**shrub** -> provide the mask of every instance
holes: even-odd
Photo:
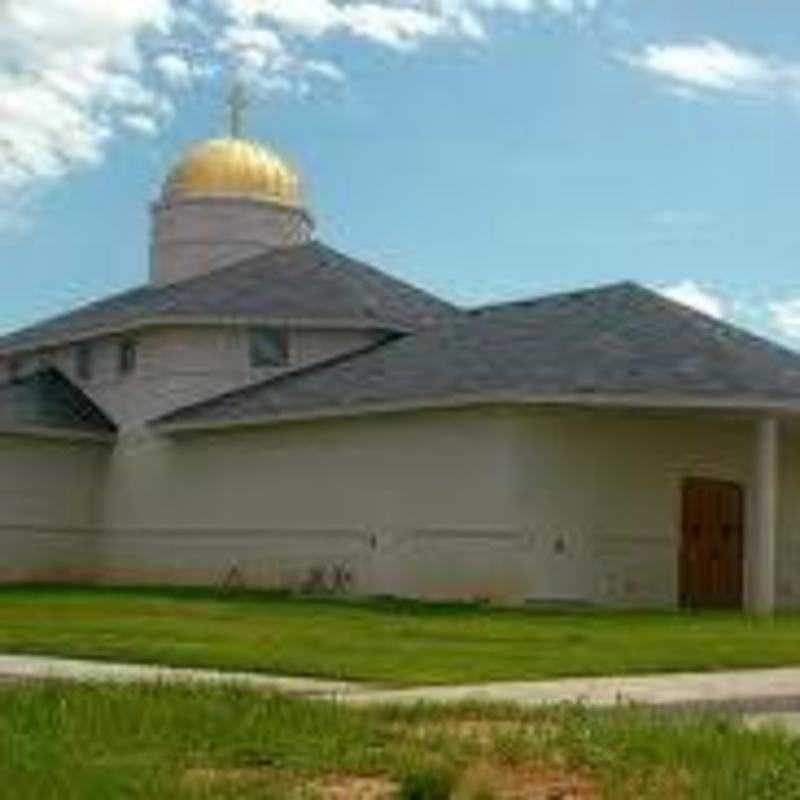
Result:
[[[448,767],[427,765],[410,769],[401,778],[397,798],[401,800],[450,800],[454,792],[456,781],[456,777],[454,771]]]

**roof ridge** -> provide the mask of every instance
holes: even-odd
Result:
[[[139,292],[153,291],[158,288],[146,283],[142,283],[107,296],[88,301],[63,312],[51,316],[43,317],[20,328],[17,328],[0,335],[0,349],[7,339],[28,333],[41,326],[56,323],[67,319],[76,314],[114,302]]]
[[[187,320],[208,315],[247,319],[271,316],[277,319],[317,320],[323,323],[340,322],[365,327],[403,332],[419,328],[457,312],[456,307],[424,289],[408,283],[365,262],[356,260],[314,239],[304,244],[268,249],[222,268],[181,281],[160,286],[145,284],[79,306],[0,336],[0,350],[22,352],[71,341],[111,330],[133,327],[139,322],[173,315]]]
[[[624,289],[629,290],[649,291],[641,284],[632,280],[623,280],[585,288],[573,289],[548,293],[515,300],[501,301],[478,306],[468,309],[469,314],[476,315],[486,312],[500,311],[520,307],[528,307],[542,303],[552,302],[571,299],[581,299],[591,295],[599,296]]]
[[[796,359],[800,360],[800,352],[793,349],[779,342],[774,341],[743,326],[725,319],[718,318],[691,306],[672,299],[653,289],[643,286],[638,286],[641,293],[646,295],[654,302],[682,315],[695,323],[701,323],[704,329],[716,329],[729,335],[733,335],[749,344]]]
[[[371,316],[375,313],[363,286],[353,276],[348,274],[346,270],[341,269],[340,264],[344,257],[342,253],[319,243],[313,248],[326,259],[325,268],[335,275],[340,285],[344,284],[355,290],[366,313]],[[351,263],[361,266],[360,262],[350,259]]]
[[[43,317],[23,327],[14,329],[0,336],[0,349],[6,339],[26,334],[43,325],[47,325],[66,320],[77,314],[89,311],[93,308],[107,305],[137,293],[149,294],[155,297],[168,294],[176,289],[195,284],[211,278],[218,278],[219,269],[179,281],[160,285],[144,282],[112,294],[82,303],[66,311],[50,316]],[[264,257],[266,253],[304,249],[308,244],[301,245],[289,245],[263,251],[240,262],[235,262],[223,269],[227,270],[237,270],[250,262]]]
[[[348,267],[354,267],[361,271],[361,276],[368,279],[375,288],[381,289],[380,281],[388,279],[392,283],[392,287],[401,289],[409,293],[455,312],[463,313],[464,309],[440,297],[431,291],[416,285],[397,276],[392,273],[378,268],[366,261],[349,255],[335,248],[315,239],[314,244],[317,251],[327,258],[331,256],[336,260],[327,266],[332,266],[343,279],[358,290],[360,295],[364,296],[364,286],[358,284],[353,275],[341,266],[343,261]],[[365,302],[365,308],[372,312],[369,302]]]
[[[752,331],[737,323],[716,317],[666,296],[657,290],[633,280],[625,280],[589,288],[549,294],[538,297],[478,307],[470,311],[473,315],[530,307],[544,303],[575,299],[584,299],[591,296],[601,297],[617,292],[626,291],[634,293],[649,300],[674,313],[678,313],[692,323],[702,325],[704,332],[715,329],[728,335],[734,335],[743,343],[747,342],[773,352],[800,359],[800,352]]]
[[[371,271],[366,264],[348,257],[332,248],[320,244],[316,249],[318,253],[324,260],[324,267],[335,279],[340,286],[354,291],[365,314],[370,317],[377,317],[379,313],[375,307],[370,295],[376,288],[374,274],[364,274]],[[342,264],[346,259],[348,263],[347,266],[351,268],[349,272]],[[353,273],[357,268],[361,273],[358,279]],[[371,286],[365,286],[363,282],[364,277],[370,282]],[[394,277],[383,272],[390,280],[395,281]]]

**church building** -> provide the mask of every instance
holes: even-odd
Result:
[[[800,604],[800,355],[629,283],[470,309],[461,308],[318,242],[296,170],[269,148],[233,135],[193,146],[170,173],[153,208],[149,281],[135,288],[0,338],[0,581],[239,586],[320,594],[676,608],[729,607],[761,614]]]

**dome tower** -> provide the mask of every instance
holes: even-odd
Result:
[[[153,206],[153,224],[150,274],[152,283],[162,285],[180,281],[236,263],[270,249],[305,243],[312,237],[313,220],[303,205],[300,179],[295,169],[269,147],[241,138],[241,119],[244,103],[242,88],[236,87],[230,101],[232,113],[230,137],[210,140],[192,146],[168,175],[160,196]]]

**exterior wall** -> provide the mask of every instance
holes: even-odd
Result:
[[[74,347],[70,345],[24,358],[22,374],[32,371],[47,363],[57,367],[84,390],[122,428],[135,427],[177,408],[218,395],[277,374],[283,370],[267,368],[255,369],[250,367],[248,329],[240,326],[179,326],[145,329],[134,336],[137,346],[137,363],[134,372],[119,374],[118,364],[120,337],[112,336],[93,342],[93,375],[89,381],[79,380],[75,368]],[[294,329],[289,331],[289,368],[363,348],[374,342],[378,334],[374,331]],[[8,358],[0,366],[0,380],[8,379]]]
[[[301,244],[309,241],[313,231],[312,221],[305,211],[257,200],[227,197],[198,197],[166,200],[153,205],[153,225],[150,274],[151,282],[160,285],[181,281],[242,261],[271,249]]]
[[[230,577],[251,586],[326,589],[333,591],[414,596],[521,599],[517,552],[524,544],[524,534],[513,527],[512,433],[508,416],[495,411],[476,410],[309,423],[171,439],[129,436],[116,450],[107,482],[103,560],[105,580],[127,582],[145,581],[218,584]]]
[[[249,361],[248,328],[229,326],[225,327],[175,327],[148,331],[139,337],[137,369],[129,375],[119,375],[116,368],[116,342],[110,341],[100,348],[96,377],[82,388],[123,428],[136,427],[169,411],[222,394],[280,373],[284,368],[251,368]],[[302,364],[358,349],[374,340],[375,333],[364,331],[297,331],[289,331],[289,368],[295,368]]]
[[[68,444],[21,437],[0,437],[0,580],[86,578],[111,583],[175,583],[216,585],[229,581],[253,587],[432,598],[488,598],[499,602],[564,601],[643,607],[674,607],[677,601],[682,485],[687,476],[735,481],[744,485],[747,523],[752,510],[754,421],[627,412],[470,409],[323,421],[168,438],[143,430],[126,432],[113,452],[89,443]],[[800,607],[800,434],[783,426],[777,572],[779,604]]]
[[[517,438],[517,489],[525,524],[532,527],[532,548],[538,555],[528,595],[615,605],[674,607],[678,602],[678,570],[682,517],[682,484],[686,477],[706,477],[740,483],[744,489],[746,526],[752,526],[756,420],[726,420],[719,415],[689,416],[580,411],[553,413],[530,410],[519,413],[520,434]],[[778,603],[783,606],[800,606],[800,435],[784,425],[781,441],[777,574]]]
[[[540,412],[520,411],[517,445],[517,490],[526,523],[531,526],[534,551],[538,554],[530,588],[531,596],[618,605],[647,606],[675,606],[678,601],[678,562],[682,519],[682,484],[686,477],[705,477],[737,482],[744,485],[746,508],[750,508],[752,421],[721,421],[718,416],[696,418],[631,412]]]
[[[0,582],[85,580],[96,574],[98,505],[102,488],[105,462],[109,449],[106,445],[83,442],[68,442],[21,436],[0,435]]]
[[[289,332],[289,359],[292,365],[311,364],[329,359],[338,355],[357,351],[377,343],[383,336],[381,332],[366,330],[335,330],[313,329],[294,329]]]
[[[744,486],[747,515],[752,509],[753,420],[612,412],[473,409],[310,423],[170,439],[132,437],[117,450],[108,486],[104,559],[110,579],[220,583],[229,575],[248,585],[299,588],[321,582],[336,591],[442,598],[487,598],[504,602],[567,602],[645,607],[673,607],[677,604],[682,485],[687,476],[736,481]],[[784,438],[778,584],[782,603],[800,605],[800,500],[800,450],[788,434]],[[128,564],[137,564],[136,575],[125,573]]]

